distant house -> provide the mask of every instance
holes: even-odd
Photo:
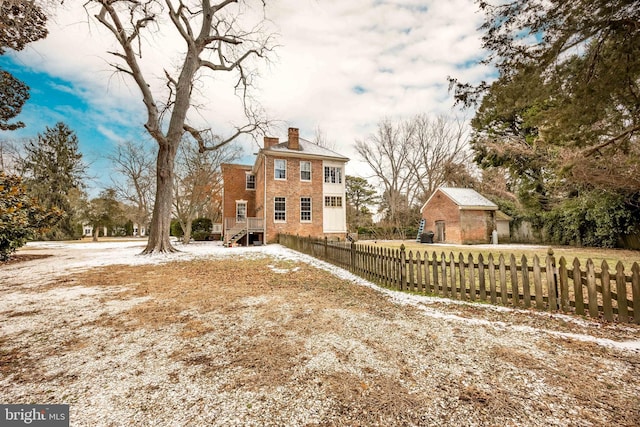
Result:
[[[132,235],[136,237],[146,237],[146,226],[140,226],[136,223],[132,223]],[[86,223],[82,224],[83,233],[83,237],[89,237],[93,236],[94,229],[93,225]],[[111,233],[115,233],[115,229],[110,231],[106,227],[102,227],[102,236],[107,236]]]
[[[434,192],[421,209],[421,215],[425,222],[424,231],[433,231],[434,235],[433,239],[434,243],[471,244],[490,243],[493,230],[497,230],[499,242],[509,241],[509,225],[510,217],[498,210],[498,206],[474,190],[465,188],[451,188],[441,187]]]
[[[302,236],[323,237],[346,236],[345,165],[349,159],[339,154],[299,137],[299,129],[289,128],[287,141],[279,142],[278,138],[264,137],[264,146],[259,152],[254,165],[222,164],[223,182],[223,232],[225,245],[239,244],[244,245],[275,241],[279,233],[298,234]]]

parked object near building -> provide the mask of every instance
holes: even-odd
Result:
[[[299,129],[289,128],[287,141],[279,142],[278,138],[264,137],[264,147],[259,151],[254,165],[222,164],[224,186],[223,197],[223,232],[225,245],[247,245],[274,242],[279,233],[296,234],[315,237],[344,237],[346,232],[345,165],[349,159],[339,154],[299,137]]]
[[[433,243],[472,244],[488,243],[492,241],[492,231],[497,230],[497,241],[508,242],[510,237],[509,232],[509,225],[510,217],[498,210],[498,206],[474,190],[466,188],[452,188],[442,187],[437,189],[421,208],[421,215],[424,220],[424,229],[434,230]]]

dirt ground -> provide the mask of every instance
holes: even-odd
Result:
[[[136,249],[87,245],[79,248],[25,250],[23,262],[0,266],[0,393],[3,403],[68,403],[71,410],[71,426],[161,425],[278,426],[635,426],[640,425],[640,328],[634,325],[608,324],[547,313],[501,309],[482,304],[466,304],[384,290],[336,268],[279,247],[242,249],[202,248],[192,256],[160,259],[134,258]],[[91,267],[94,257],[105,259],[100,251],[121,252],[106,265]]]

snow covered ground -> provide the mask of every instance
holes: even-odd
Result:
[[[0,392],[5,403],[70,403],[74,425],[473,425],[563,426],[568,425],[633,425],[640,422],[640,406],[634,405],[640,392],[640,330],[636,325],[608,324],[562,314],[512,309],[398,292],[380,287],[345,270],[278,245],[229,248],[210,242],[176,245],[181,252],[167,255],[142,256],[144,241],[107,241],[103,242],[32,242],[18,252],[22,255],[41,255],[28,261],[0,265]],[[256,289],[234,300],[231,295],[210,295],[223,300],[217,308],[189,308],[179,313],[176,321],[145,325],[136,320],[156,298],[159,309],[192,288],[190,283],[177,284],[167,295],[132,291],[140,285],[135,276],[125,285],[117,287],[89,285],[74,281],[75,276],[99,267],[161,265],[176,261],[223,260],[268,260],[272,274],[305,282],[304,290]],[[349,285],[376,295],[384,304],[366,295],[346,305],[321,307],[329,292],[314,302],[299,294],[313,291],[314,267],[325,271]]]

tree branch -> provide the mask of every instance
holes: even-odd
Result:
[[[613,144],[619,141],[629,135],[637,131],[640,131],[640,125],[635,126],[626,130],[622,133],[596,146],[589,149],[584,152],[584,157],[590,157],[601,149]]]
[[[143,101],[147,110],[147,121],[144,126],[158,143],[164,143],[166,139],[160,128],[159,117],[159,112],[149,85],[146,81],[136,58],[136,54],[131,43],[139,34],[140,29],[145,27],[147,22],[155,20],[155,14],[146,15],[138,22],[142,21],[142,24],[136,24],[128,37],[127,32],[117,12],[114,7],[115,0],[96,0],[102,7],[100,13],[94,17],[112,33],[122,48],[124,53],[115,55],[124,59],[130,70],[126,70],[119,66],[115,66],[116,70],[125,72],[133,77],[143,96]],[[139,3],[135,3],[133,7],[139,6]],[[110,23],[107,19],[107,15],[111,21]],[[133,8],[131,12],[133,17]]]

